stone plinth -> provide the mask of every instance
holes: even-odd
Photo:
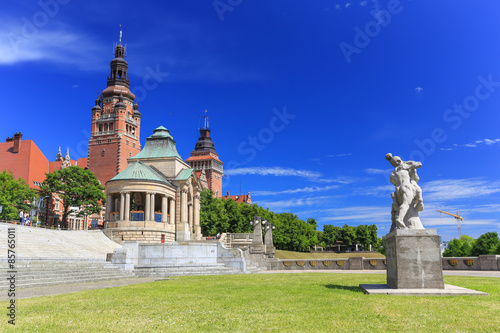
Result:
[[[177,242],[182,241],[186,241],[190,240],[191,237],[190,228],[189,224],[185,222],[180,222],[182,223],[177,224],[176,233],[176,240]]]
[[[399,289],[444,289],[440,244],[440,238],[437,234],[435,229],[397,229],[386,235],[387,280],[387,284],[391,287]]]

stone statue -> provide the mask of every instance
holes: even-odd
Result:
[[[408,161],[404,161],[398,156],[393,156],[389,152],[385,157],[395,168],[390,177],[390,181],[395,187],[395,192],[390,194],[393,200],[391,214],[391,218],[392,222],[391,231],[395,229],[424,229],[419,217],[419,213],[424,208],[422,196],[422,190],[418,184],[419,178],[416,169],[422,166],[422,162]]]

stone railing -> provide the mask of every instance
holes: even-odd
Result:
[[[500,270],[500,255],[481,255],[478,257],[443,257],[442,262],[443,270],[471,270],[492,271],[496,271]]]
[[[105,135],[115,134],[114,133],[116,132],[113,130],[109,130],[107,131],[93,132],[92,134],[96,136]]]
[[[320,259],[278,259],[272,263],[270,269],[273,270],[386,270],[386,261],[384,258],[376,259],[369,259],[361,257],[352,257],[350,258]]]
[[[106,121],[115,119],[115,115],[113,114],[103,114],[97,118],[97,121]]]
[[[227,248],[239,248],[249,246],[252,244],[252,234],[248,233],[227,233],[225,238],[225,242],[224,243]]]
[[[278,259],[271,263],[270,270],[386,270],[386,258],[371,259],[362,257],[351,257],[349,258],[321,259]],[[443,257],[442,262],[443,270],[471,270],[496,271],[500,271],[500,255],[482,255],[478,257]]]

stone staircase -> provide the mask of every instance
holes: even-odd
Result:
[[[8,241],[9,229],[14,229],[15,251],[15,289],[48,286],[62,284],[92,282],[114,279],[130,278],[136,276],[131,272],[123,271],[117,266],[106,261],[107,254],[112,253],[115,248],[120,248],[120,245],[112,241],[99,230],[83,231],[76,231],[45,229],[4,223],[0,223],[0,290],[9,289],[10,283],[7,279],[11,274],[7,259],[8,253]]]
[[[212,263],[208,264],[195,264],[191,265],[187,264],[178,265],[148,266],[136,266],[134,272],[139,277],[154,277],[163,278],[173,276],[200,275],[219,275],[238,274],[242,274],[242,271],[232,267],[228,267],[221,263]]]
[[[16,259],[15,266],[15,285],[16,289],[48,286],[63,284],[93,282],[114,279],[132,278],[136,276],[131,272],[123,271],[116,266],[104,260],[64,259],[21,258],[23,259]],[[0,274],[3,278],[0,281],[0,290],[4,290],[9,289],[10,283],[7,279],[11,274],[6,260],[4,257],[1,261]]]
[[[7,257],[8,244],[7,239],[9,228],[15,228],[15,252],[16,258],[54,258],[77,259],[89,259],[106,260],[106,253],[112,253],[115,248],[121,247],[121,245],[112,241],[100,230],[58,230],[38,228],[4,223],[0,223],[0,260]]]

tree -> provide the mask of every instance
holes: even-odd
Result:
[[[52,196],[56,194],[62,199],[63,209],[62,224],[63,228],[67,226],[67,216],[75,211],[70,207],[80,207],[79,216],[88,215],[101,212],[101,204],[105,203],[104,187],[99,182],[92,171],[83,169],[76,166],[71,166],[66,168],[55,171],[56,172],[46,174],[46,178],[40,190],[44,196]]]
[[[242,221],[240,208],[238,204],[232,199],[230,198],[224,201],[224,205],[228,218],[229,227],[227,231],[233,233],[240,233],[243,226],[241,225],[243,221]]]
[[[308,219],[307,220],[307,224],[314,226],[315,230],[317,227],[317,223],[315,219],[314,218],[310,218]]]
[[[355,227],[350,226],[346,224],[339,230],[338,240],[342,241],[345,245],[350,245],[354,243],[356,239],[356,234]]]
[[[472,247],[475,241],[472,237],[466,235],[462,235],[460,239],[455,239],[451,240],[448,244],[448,248],[443,252],[443,257],[464,257],[471,256]]]
[[[2,207],[2,211],[0,214],[0,219],[5,220],[18,220],[20,211],[29,211],[35,207],[32,205],[33,200],[37,195],[36,191],[30,188],[24,179],[20,178],[16,179],[11,171],[4,170],[0,175],[0,204]]]
[[[500,241],[496,232],[489,232],[480,236],[474,243],[471,251],[471,255],[476,256],[490,254],[495,254],[497,248]]]
[[[331,246],[335,244],[335,243],[338,239],[341,228],[341,227],[330,225],[324,225],[323,228],[323,235],[322,240],[325,244],[327,246]]]
[[[215,236],[219,232],[227,232],[229,227],[229,219],[225,207],[224,202],[220,199],[214,198],[214,193],[209,190],[205,189],[201,191],[201,198],[200,221],[201,230],[203,235],[208,236]]]

